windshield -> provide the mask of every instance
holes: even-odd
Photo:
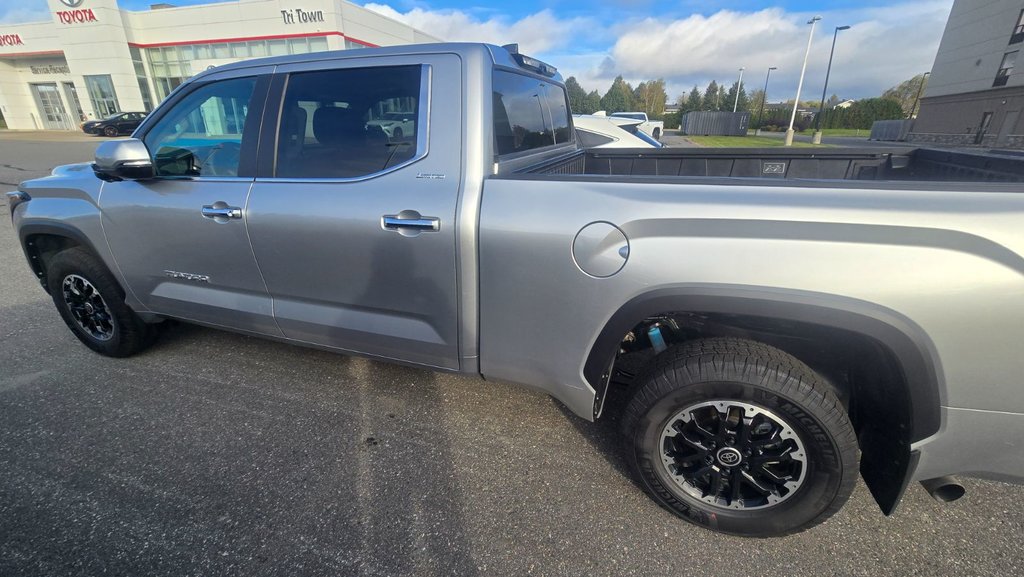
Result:
[[[106,121],[118,119],[124,116],[125,113],[116,113],[105,118],[102,120]]]
[[[641,113],[632,113],[621,112],[617,113],[613,113],[612,116],[640,120],[646,120],[645,114]]]

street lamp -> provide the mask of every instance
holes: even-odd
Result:
[[[763,114],[767,98],[767,90],[771,72],[778,69],[777,67],[769,67],[767,72],[764,90],[757,121],[757,128],[754,135],[759,136],[761,131],[761,123],[763,119]]]
[[[785,146],[792,146],[794,134],[795,134],[794,127],[801,92],[812,42],[814,30],[816,23],[822,19],[820,16],[815,16],[806,23],[811,26],[809,34],[807,46],[799,80],[794,104],[789,127],[786,133],[785,142]]]
[[[815,119],[815,133],[812,140],[812,144],[820,144],[822,136],[821,125],[821,118],[823,114],[829,79],[834,53],[837,37],[839,31],[847,30],[851,28],[850,26],[841,26],[835,28],[834,36],[828,65],[822,97],[818,115]]]
[[[742,79],[745,68],[741,67],[739,70],[739,77],[737,83],[737,88],[734,102],[734,106],[733,113],[737,112],[738,104],[738,99],[740,91],[742,84]]]
[[[910,116],[908,116],[908,119],[914,118],[914,114],[917,109],[922,93],[926,83],[927,78],[930,74],[930,71],[924,73],[916,95],[914,103],[910,112]]]

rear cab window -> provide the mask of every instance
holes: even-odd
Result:
[[[498,69],[493,71],[493,125],[495,153],[500,157],[573,142],[573,134],[565,90],[561,86],[529,75]]]

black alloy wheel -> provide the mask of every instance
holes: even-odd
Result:
[[[824,521],[841,508],[851,494],[858,475],[858,445],[848,412],[831,386],[805,364],[785,352],[759,342],[727,338],[707,338],[674,345],[656,356],[636,378],[634,394],[623,414],[622,426],[626,439],[627,461],[647,493],[664,508],[694,524],[719,532],[750,537],[772,537],[800,532]]]

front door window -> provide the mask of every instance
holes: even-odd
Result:
[[[154,159],[154,167],[158,176],[237,176],[244,125],[256,80],[250,77],[221,81],[199,88],[185,97],[149,131],[144,140]]]

